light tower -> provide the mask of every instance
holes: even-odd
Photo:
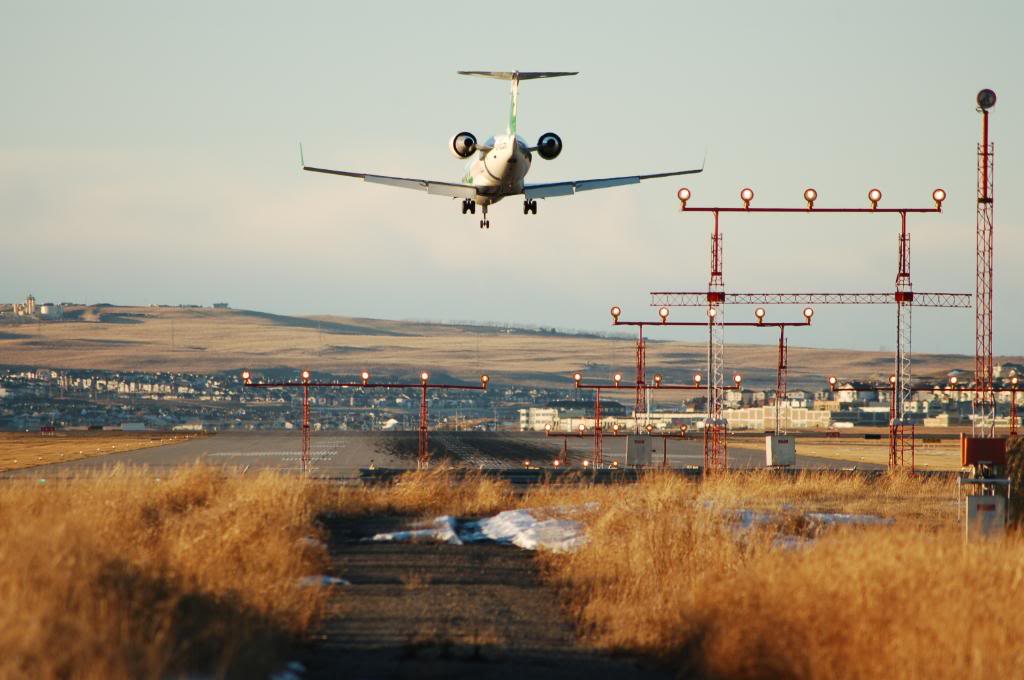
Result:
[[[990,438],[995,437],[995,401],[993,391],[993,328],[994,190],[994,146],[989,139],[989,110],[996,104],[996,93],[990,89],[982,89],[977,96],[978,111],[982,114],[982,140],[978,147],[978,173],[976,231],[976,348],[973,435]]]

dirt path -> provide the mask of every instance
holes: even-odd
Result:
[[[635,661],[598,655],[581,647],[560,611],[555,592],[540,582],[531,553],[513,547],[485,544],[458,546],[431,543],[401,544],[360,542],[362,537],[399,528],[406,520],[386,518],[371,520],[330,520],[329,525],[334,575],[347,579],[352,585],[335,588],[334,614],[326,621],[321,638],[301,659],[307,668],[304,678],[532,678],[667,678],[673,675],[663,670],[642,667]]]

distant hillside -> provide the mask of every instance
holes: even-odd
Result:
[[[354,375],[365,368],[376,375],[413,376],[423,370],[457,379],[470,379],[484,371],[494,376],[494,384],[567,385],[572,371],[583,370],[597,378],[606,378],[618,370],[629,380],[634,366],[634,340],[626,338],[558,333],[548,329],[505,328],[494,326],[395,321],[334,316],[297,317],[242,310],[183,307],[125,307],[105,305],[67,307],[64,321],[0,325],[0,364],[89,369],[209,372],[290,368]],[[796,348],[790,349],[790,384],[820,389],[828,373],[844,377],[885,378],[891,371],[891,353]],[[649,373],[661,372],[669,381],[688,381],[695,371],[703,371],[706,349],[703,344],[650,340],[647,352]],[[750,387],[768,387],[775,383],[776,346],[731,346],[727,354],[727,370],[741,372]],[[939,375],[952,368],[973,369],[972,356],[914,354],[916,376]]]

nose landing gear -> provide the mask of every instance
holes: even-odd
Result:
[[[536,200],[525,199],[524,202],[523,211],[524,215],[531,213],[535,215],[537,214],[537,204]]]
[[[482,210],[482,215],[483,219],[480,222],[480,229],[489,229],[489,221],[487,218],[487,205],[485,204],[481,206]]]

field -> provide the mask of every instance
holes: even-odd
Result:
[[[64,462],[114,453],[121,453],[186,441],[200,435],[189,434],[113,432],[87,432],[59,431],[48,435],[36,433],[0,432],[0,472],[46,464]]]
[[[835,467],[840,468],[852,463],[867,463],[884,466],[888,465],[888,434],[885,428],[858,428],[840,431],[840,437],[832,438],[809,432],[793,432],[797,442],[797,455],[835,461]],[[915,445],[915,468],[919,470],[957,471],[961,469],[961,453],[957,430],[934,428],[934,432],[918,430]],[[764,452],[764,438],[737,436],[729,440],[730,450],[739,448]],[[879,435],[882,439],[874,440],[864,438],[865,432]]]
[[[629,333],[613,338],[544,333],[524,329],[375,320],[340,317],[292,317],[250,311],[190,308],[96,306],[68,308],[64,322],[7,325],[0,334],[0,350],[7,365],[116,370],[208,372],[279,368],[302,369],[356,375],[365,368],[379,375],[412,377],[425,368],[440,376],[469,380],[485,371],[494,377],[493,385],[512,384],[565,387],[572,372],[580,369],[606,377],[618,370],[628,374],[634,360],[635,341]],[[892,354],[800,348],[793,345],[790,358],[790,384],[821,389],[828,374],[884,379],[891,372]],[[674,381],[686,381],[706,363],[704,344],[653,340],[648,345],[648,365]],[[776,346],[730,345],[728,367],[743,373],[749,386],[774,386]],[[915,354],[915,376],[936,375],[953,368],[970,368],[974,364],[965,356]]]
[[[654,473],[634,486],[540,486],[520,495],[504,483],[477,476],[457,484],[444,470],[407,474],[389,487],[333,486],[277,474],[244,475],[191,466],[161,478],[118,470],[70,482],[7,481],[0,490],[0,677],[162,677],[193,672],[243,677],[277,668],[297,642],[317,630],[346,630],[326,623],[359,609],[361,588],[298,588],[299,578],[324,572],[327,559],[316,517],[363,518],[372,525],[443,514],[472,517],[520,506],[548,516],[571,516],[584,523],[589,542],[578,552],[536,555],[545,586],[556,588],[584,646],[598,651],[641,656],[682,675],[730,678],[1014,677],[1024,661],[1024,621],[1016,614],[1024,600],[1024,541],[1018,535],[966,546],[958,524],[955,480],[894,475],[871,478],[834,472],[806,472],[793,478],[762,471],[731,473],[700,482]],[[432,574],[401,570],[405,551],[367,552],[388,558],[388,571],[405,575],[399,597],[411,605],[433,596],[431,588],[457,588],[466,574],[448,570],[442,585]],[[878,518],[865,525],[834,525],[812,512],[869,514]],[[482,617],[500,617],[483,606]],[[500,553],[479,558],[490,564]]]

